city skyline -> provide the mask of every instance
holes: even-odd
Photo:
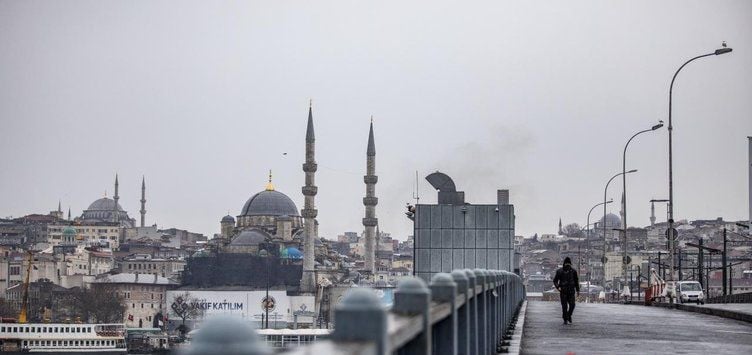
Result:
[[[33,1],[0,3],[0,121],[9,134],[0,144],[6,155],[0,174],[1,217],[53,211],[59,199],[77,215],[107,190],[111,196],[116,172],[120,178],[120,204],[134,217],[139,210],[141,176],[147,177],[147,225],[173,226],[210,235],[219,232],[219,221],[227,212],[236,217],[247,198],[264,189],[269,168],[273,170],[275,186],[303,209],[304,148],[308,100],[312,98],[317,137],[319,235],[332,238],[345,231],[361,232],[368,123],[372,114],[379,147],[378,186],[380,229],[401,240],[412,233],[412,223],[404,215],[406,203],[411,203],[417,169],[421,202],[436,203],[435,192],[422,178],[436,170],[450,174],[471,203],[492,203],[497,189],[508,189],[517,213],[517,235],[555,232],[558,218],[583,225],[588,208],[601,200],[606,179],[621,170],[621,149],[630,135],[667,118],[668,88],[672,73],[688,58],[714,50],[725,40],[735,52],[688,65],[674,88],[675,219],[747,219],[747,136],[752,132],[750,48],[744,46],[752,41],[751,4],[742,1],[726,3],[724,7],[700,2],[677,7],[674,3],[619,3],[606,8],[592,8],[591,3],[553,4],[543,10],[531,4],[502,4],[456,9],[444,2],[428,6],[390,3],[359,6],[325,2],[315,5],[271,4],[258,13],[252,4],[240,4],[209,10],[199,3],[188,4],[176,15],[169,3],[129,5],[77,2],[36,8]],[[667,136],[666,128],[638,137],[629,148],[627,167],[640,170],[627,180],[630,226],[649,226],[650,198],[667,198]],[[612,184],[608,195],[618,202],[622,187]],[[665,221],[665,205],[656,206],[657,222]],[[618,213],[619,204],[612,204],[609,212]]]

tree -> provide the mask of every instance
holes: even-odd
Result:
[[[564,226],[562,230],[563,235],[566,235],[567,237],[574,238],[579,238],[584,237],[584,234],[580,226],[576,223],[572,223],[565,226]]]
[[[0,317],[5,318],[17,318],[19,314],[19,312],[16,306],[9,302],[8,302],[4,299],[0,298]]]
[[[170,306],[174,314],[178,316],[181,320],[181,325],[177,328],[183,336],[190,331],[189,327],[185,325],[187,319],[196,319],[201,318],[204,314],[204,308],[200,307],[200,300],[194,297],[187,291],[174,296],[173,302]]]
[[[70,303],[71,313],[85,322],[96,323],[118,323],[123,322],[126,309],[123,296],[117,293],[117,289],[115,285],[105,284],[92,284],[91,289],[79,288],[72,292],[70,299]]]

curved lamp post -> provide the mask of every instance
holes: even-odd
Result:
[[[623,205],[623,233],[624,233],[623,240],[623,251],[622,270],[623,280],[626,280],[627,276],[627,266],[626,262],[627,258],[627,228],[628,230],[627,218],[626,186],[626,154],[628,146],[635,137],[643,133],[651,132],[659,129],[664,126],[663,121],[658,121],[660,122],[649,129],[643,130],[636,133],[629,139],[625,145],[623,153],[623,168],[622,172],[623,188],[623,195],[622,199]]]
[[[727,48],[724,41],[723,48],[717,49],[713,52],[694,57],[682,64],[675,73],[671,81],[669,95],[668,138],[669,136],[669,193],[668,216],[668,237],[669,241],[670,269],[668,286],[670,304],[673,304],[674,292],[674,237],[673,232],[674,228],[673,207],[674,206],[673,199],[672,151],[672,133],[673,129],[672,122],[672,98],[673,86],[676,78],[679,73],[686,65],[695,60],[709,56],[730,53],[733,48]]]
[[[588,260],[588,267],[591,268],[588,273],[588,279],[587,277],[588,285],[588,296],[590,291],[589,288],[591,279],[592,269],[590,265],[590,260],[591,250],[589,242],[590,238],[589,239],[590,225],[590,216],[593,210],[599,206],[614,202],[612,198],[610,200],[599,203],[593,206],[588,213],[587,217],[587,221],[586,228],[587,228],[586,237],[588,256],[587,254]]]
[[[621,172],[615,175],[609,179],[604,189],[603,218],[602,228],[603,230],[603,243],[604,241],[603,250],[602,267],[603,273],[602,286],[605,295],[606,283],[605,271],[606,265],[606,253],[607,249],[606,232],[606,227],[607,223],[606,219],[607,211],[607,190],[609,185],[613,180],[619,176],[631,173],[638,172],[634,169],[626,172]]]

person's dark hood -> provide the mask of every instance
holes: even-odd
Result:
[[[563,268],[566,272],[567,271],[571,270],[571,259],[568,257],[566,257],[563,262]]]

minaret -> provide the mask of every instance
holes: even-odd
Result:
[[[655,224],[656,219],[655,214],[655,210],[654,203],[655,202],[651,201],[651,215],[650,220],[651,226],[652,228]]]
[[[562,222],[561,218],[559,219],[558,230],[558,235],[563,235]]]
[[[58,212],[61,217],[62,215],[61,204],[61,200],[59,200],[58,208],[57,212]]]
[[[316,288],[316,281],[314,261],[314,255],[316,232],[315,220],[317,213],[314,200],[317,193],[317,187],[315,184],[315,173],[317,170],[317,165],[315,159],[315,138],[312,114],[312,105],[309,101],[309,110],[307,124],[305,147],[305,162],[302,166],[305,176],[305,184],[302,188],[302,193],[304,196],[304,207],[301,211],[301,214],[304,219],[304,245],[303,278],[301,284],[301,291],[306,292],[315,292]]]
[[[116,173],[115,186],[115,190],[113,200],[114,198],[114,208],[113,206],[114,212],[113,211],[114,215],[114,222],[118,223],[119,221],[119,213],[118,209],[119,193],[118,194],[119,189],[118,176]]]
[[[68,212],[68,218],[67,216],[68,221],[71,221],[71,210],[69,205]]]
[[[145,227],[145,218],[146,212],[145,205],[146,201],[145,194],[145,177],[142,176],[141,198],[140,203],[141,201],[141,206],[140,213],[141,217],[140,221],[140,225],[141,227]]]
[[[364,269],[372,275],[375,273],[375,228],[378,223],[375,212],[375,207],[379,201],[375,195],[375,188],[378,178],[375,174],[375,157],[376,153],[375,149],[373,129],[373,119],[371,119],[367,149],[367,170],[364,179],[366,186],[366,197],[362,198],[365,208],[365,217],[362,221],[365,228],[365,260]]]

